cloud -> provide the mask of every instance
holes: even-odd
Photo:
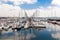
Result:
[[[14,5],[2,4],[0,5],[0,17],[18,17],[20,12],[20,17],[24,17],[25,16],[25,11],[26,11],[27,15],[30,17],[33,15],[35,17],[36,15],[37,17],[60,17],[60,11],[59,10],[60,10],[60,8],[59,7],[52,7],[52,6],[50,6],[48,8],[43,8],[42,6],[41,8],[37,8],[37,13],[36,13],[36,9],[26,10],[20,8],[19,6],[13,6]],[[34,14],[34,15],[33,14]]]
[[[19,5],[23,3],[33,4],[34,3],[38,1],[36,0],[1,0],[0,3],[1,1],[0,8],[0,17],[15,17],[19,16],[19,11],[20,13],[20,17],[24,17],[25,15],[24,11],[25,12],[24,10],[19,7],[21,6],[13,6],[15,5]],[[26,10],[27,14],[30,13],[30,15],[27,15],[30,17],[35,10],[34,9],[32,10]],[[9,2],[13,2],[13,5],[10,5],[6,3]]]
[[[25,3],[30,4],[32,4],[38,1],[36,0],[1,0],[2,3],[6,3],[9,2],[14,4],[12,5],[19,5]]]
[[[32,4],[38,1],[36,0],[1,0],[0,3],[0,17],[9,17],[7,16],[11,17],[15,17],[19,16],[19,11],[20,13],[21,18],[22,16],[26,16],[25,15],[24,11],[25,12],[24,10],[19,7],[21,6],[13,6],[15,5],[19,5],[25,3]],[[48,8],[42,8],[44,7],[37,8],[37,9],[38,10],[36,14],[36,9],[33,9],[28,10],[26,9],[27,14],[29,17],[33,15],[34,12],[35,14],[34,13],[35,17],[37,13],[37,17],[60,17],[60,10],[59,12],[60,8],[60,7],[55,6],[57,7],[53,6],[55,7],[52,6],[48,6]],[[58,5],[59,3],[58,4],[57,0],[53,1],[55,0],[53,0],[52,4]],[[13,2],[13,5],[5,4],[9,1],[9,2]]]
[[[18,6],[15,6],[2,3],[1,5],[0,3],[0,17],[18,17],[20,12],[20,17],[25,17],[25,11],[28,13],[26,14],[30,17],[35,10],[34,9],[32,10],[26,10],[22,9]],[[29,12],[30,14],[29,16],[28,14]]]
[[[34,17],[60,17],[60,10],[59,12],[60,8],[60,7],[58,7],[54,6],[56,7],[50,6],[47,8],[42,8],[44,7],[37,8],[37,13],[35,9],[34,8],[35,12]]]
[[[60,5],[60,0],[53,0],[52,3],[52,4],[59,5]]]
[[[31,17],[31,16],[34,17],[60,17],[60,10],[59,12],[60,8],[58,7],[54,7],[50,6],[47,8],[40,8],[29,10],[25,10],[28,16]]]
[[[20,10],[21,10],[20,7],[16,6],[14,6],[6,4],[1,4],[0,7],[0,17],[17,17]]]
[[[29,18],[30,17],[32,16],[32,18],[35,13],[36,9],[31,9],[33,10],[26,10],[26,12]]]

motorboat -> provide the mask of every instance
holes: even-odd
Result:
[[[57,21],[50,21],[47,23],[57,24]]]
[[[34,22],[34,25],[32,25],[36,28],[46,28],[46,25],[42,23],[38,22]]]

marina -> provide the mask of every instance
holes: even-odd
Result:
[[[60,40],[60,10],[59,12],[60,8],[60,0],[0,0],[0,40]]]
[[[45,20],[45,21],[41,21],[38,19],[38,21],[35,20],[35,21],[32,20],[33,21],[29,20],[26,22],[25,19],[21,21],[20,22],[15,19],[15,21],[10,21],[10,19],[6,21],[5,20],[0,22],[1,24],[0,24],[0,40],[60,40],[60,33],[59,30],[60,30],[60,25],[56,24],[49,23],[48,21]],[[13,18],[12,18],[13,19]],[[42,19],[41,19],[42,20]],[[4,21],[5,21],[5,22]],[[40,21],[40,22],[39,21]],[[32,22],[32,23],[31,23]],[[31,23],[31,24],[30,23]]]
[[[60,40],[60,34],[56,34],[59,33],[60,33],[59,30],[60,26],[59,28],[60,24],[59,23],[60,21],[57,21],[60,19],[56,19],[56,21],[53,17],[53,19],[48,17],[37,17],[37,15],[35,15],[35,13],[30,17],[28,17],[26,11],[25,13],[25,17],[20,17],[20,12],[18,17],[1,17],[0,20],[0,40]],[[36,17],[33,17],[34,14]]]
[[[25,13],[25,17],[20,17],[20,12],[18,17],[1,17],[0,20],[0,40],[60,40],[60,29],[59,25],[60,27],[60,22],[59,18],[57,19],[56,20],[57,16],[56,18],[54,17],[55,18],[51,17],[37,17],[37,15],[35,15],[35,13],[30,17],[28,17],[26,11]],[[35,16],[36,17],[33,16],[34,14]]]

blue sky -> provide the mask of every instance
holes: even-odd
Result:
[[[19,0],[21,1],[17,0],[16,1],[14,0],[0,0],[1,3],[10,5],[22,7],[20,8],[25,9],[29,9],[27,10],[31,9],[35,9],[39,7],[47,8],[49,6],[57,6],[54,4],[59,4],[60,7],[60,3],[59,0],[36,0],[38,1],[33,3],[32,1],[37,1],[35,0],[30,1],[32,0],[28,1],[30,0]],[[57,3],[52,4],[53,1]],[[30,3],[28,2],[32,2],[32,4]]]
[[[52,15],[53,17],[55,15],[55,13],[53,11],[53,13],[52,12],[53,9],[55,12],[56,10],[56,17],[57,15],[59,18],[60,14],[60,10],[59,12],[60,8],[60,0],[0,0],[0,16],[18,16],[19,12],[21,12],[21,10],[22,10],[24,14],[24,8],[29,16],[35,12],[36,12],[36,9],[39,9],[37,10],[43,14],[40,14],[40,16],[48,16],[49,15],[51,17],[51,12],[54,15],[53,15]],[[22,13],[22,15],[23,15],[23,14]]]
[[[35,9],[39,7],[45,7],[45,8],[51,5],[52,1],[53,0],[36,0],[38,1],[32,4],[29,4],[25,2],[22,4],[17,5],[24,9]],[[14,2],[12,1],[3,1],[1,0],[1,2],[5,4],[14,5]]]
[[[42,7],[46,7],[51,5],[52,1],[53,0],[38,0],[37,2],[33,4],[29,4],[25,3],[20,5],[22,7],[20,8],[29,9],[33,9],[37,8],[41,6]]]
[[[2,3],[10,5],[13,5],[13,2],[9,1],[6,1],[0,0]]]

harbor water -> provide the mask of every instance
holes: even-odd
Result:
[[[16,32],[12,32],[4,33],[0,34],[0,40],[60,40],[60,25],[56,25],[48,23],[46,23],[46,28],[42,29],[42,28],[39,30],[34,28],[26,29],[21,29],[21,30]]]

